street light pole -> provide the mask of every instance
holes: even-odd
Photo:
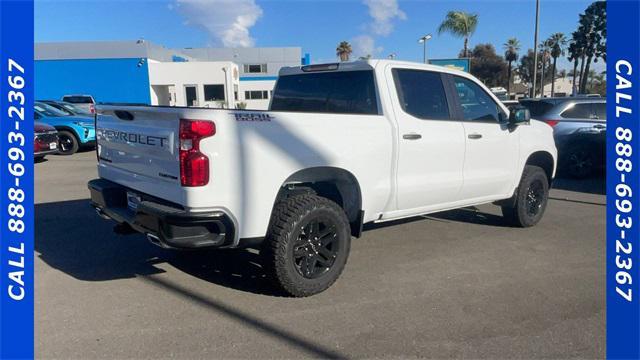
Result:
[[[426,50],[427,41],[431,39],[432,37],[431,33],[426,35],[418,39],[418,42],[423,44],[423,61],[426,65],[427,61],[427,48]]]
[[[539,15],[540,5],[539,0],[536,0],[536,8],[535,27],[534,44],[533,48],[534,60],[534,68],[532,93],[532,97],[535,98],[536,96],[535,91],[536,93],[537,73],[537,60],[538,56],[537,55],[538,35],[539,19]]]

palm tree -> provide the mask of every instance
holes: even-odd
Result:
[[[541,72],[540,91],[541,97],[544,97],[544,91],[545,73],[545,69],[550,56],[551,45],[548,39],[539,45],[541,61]]]
[[[450,32],[453,36],[464,38],[463,56],[468,58],[468,41],[475,31],[478,23],[478,15],[464,12],[462,11],[451,11],[447,13],[444,21],[440,25],[438,29],[438,33],[441,34],[445,32]]]
[[[547,41],[549,44],[551,49],[550,54],[553,59],[552,75],[551,92],[551,97],[555,96],[554,95],[555,86],[556,66],[558,57],[564,56],[566,49],[567,44],[567,40],[566,36],[562,33],[558,32],[559,33],[552,34]]]
[[[521,46],[519,40],[515,38],[509,38],[503,46],[505,50],[505,59],[508,63],[508,71],[507,94],[510,94],[510,90],[512,69],[512,63],[518,60],[518,52]]]
[[[336,55],[341,59],[339,60],[344,62],[349,61],[349,58],[352,53],[352,48],[348,41],[341,41],[337,47],[336,50]]]

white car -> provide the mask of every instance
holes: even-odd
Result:
[[[99,179],[89,182],[92,203],[101,216],[116,220],[118,232],[142,232],[154,243],[169,248],[222,248],[257,247],[262,253],[265,269],[281,289],[293,296],[308,296],[325,290],[338,278],[346,264],[352,236],[360,236],[363,223],[380,222],[497,201],[509,223],[524,227],[535,225],[545,212],[550,184],[556,170],[556,150],[550,125],[529,119],[527,109],[508,110],[483,84],[469,74],[437,66],[385,60],[370,60],[359,62],[282,68],[269,111],[253,111],[151,106],[99,106],[97,125]]]
[[[94,98],[90,95],[74,94],[76,95],[65,95],[61,98],[63,102],[71,103],[75,105],[85,111],[91,114],[95,114],[95,102]]]

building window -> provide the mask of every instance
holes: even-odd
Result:
[[[225,100],[225,96],[224,85],[204,85],[204,93],[205,101],[223,101]]]
[[[244,64],[244,73],[267,73],[267,64]]]
[[[269,91],[245,91],[245,100],[264,100],[269,99]]]

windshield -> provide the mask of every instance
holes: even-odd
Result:
[[[66,109],[67,110],[75,114],[84,115],[92,115],[90,112],[83,108],[73,104],[69,103],[60,103],[59,105]]]
[[[36,102],[34,105],[35,111],[39,113],[40,115],[48,117],[59,117],[68,116],[68,114],[67,113],[52,106],[42,103]]]

